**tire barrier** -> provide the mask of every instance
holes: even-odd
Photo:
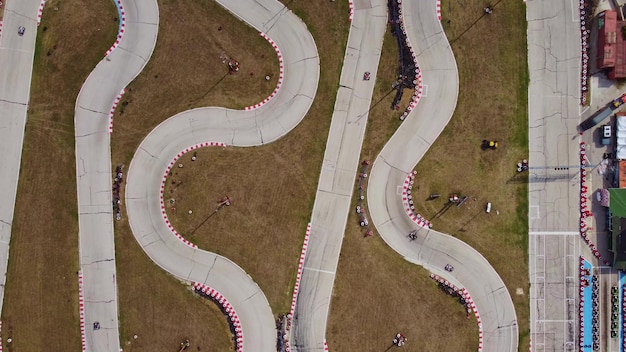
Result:
[[[369,227],[369,222],[366,215],[365,207],[363,203],[365,196],[365,187],[367,176],[367,170],[370,162],[366,160],[361,163],[362,169],[359,175],[359,182],[358,191],[359,195],[357,201],[356,212],[359,217],[359,225],[365,228],[365,232],[364,237],[369,237],[373,235],[373,231]]]
[[[120,195],[120,189],[122,188],[123,176],[124,178],[123,171],[124,166],[125,165],[121,164],[116,167],[115,174],[112,187],[112,205],[115,218],[116,222],[121,220],[121,209],[122,203]]]
[[[417,56],[406,35],[406,30],[403,23],[402,18],[402,0],[396,0],[398,5],[398,14],[399,16],[398,20],[400,28],[405,39],[406,45],[410,53],[415,69],[414,75],[414,79],[412,83],[414,87],[414,93],[412,97],[411,101],[408,106],[400,117],[400,120],[403,121],[408,115],[417,105],[422,96],[423,90],[422,77],[421,72],[418,65]]]
[[[620,332],[620,319],[621,311],[620,290],[618,286],[612,286],[611,289],[611,311],[610,309],[611,314],[610,323],[611,321],[610,330],[610,335],[612,339],[617,338]]]
[[[622,285],[621,290],[622,290],[621,295],[621,308],[622,328],[622,332],[626,331],[626,285]],[[622,341],[622,351],[626,350],[626,334],[622,333],[622,337],[621,335]]]
[[[582,351],[585,345],[584,336],[584,328],[585,318],[584,313],[585,289],[589,286],[591,278],[591,273],[589,269],[585,267],[585,260],[581,255],[579,258],[579,349]]]
[[[113,102],[112,106],[109,113],[109,133],[111,134],[113,131],[113,116],[114,118],[115,111],[123,95],[126,91],[125,87],[119,93]]]
[[[447,291],[447,293],[452,294],[452,293],[457,294],[460,296],[458,297],[464,298],[462,289],[453,284],[441,277],[435,274],[430,273],[430,278],[438,282],[438,284],[442,285],[449,289],[451,291]],[[469,312],[470,307],[467,307]]]
[[[593,350],[599,350],[599,344],[600,340],[599,331],[599,288],[598,279],[597,275],[592,275],[591,283],[592,285],[592,340]]]
[[[436,12],[438,20],[441,21],[442,18],[441,13],[441,0],[436,0]]]
[[[243,333],[239,319],[234,309],[223,295],[217,291],[203,284],[195,282],[193,286],[194,291],[199,295],[203,297],[211,300],[217,304],[227,318],[230,326],[231,332],[233,333],[235,346],[235,350],[239,352],[243,352]]]
[[[354,13],[354,2],[353,0],[349,0],[349,21],[351,22],[353,21]]]
[[[479,312],[468,291],[464,288],[462,288],[462,294],[465,299],[466,302],[473,312],[477,320],[478,327],[479,333],[479,339],[478,352],[482,352],[483,350],[483,327]]]
[[[105,54],[105,57],[112,53],[119,45],[124,35],[125,29],[125,20],[126,22],[125,13],[121,0],[117,0],[113,1],[115,2],[118,12],[118,16],[120,20],[120,22],[118,30],[118,34],[114,43],[107,51]]]
[[[588,195],[589,189],[587,185],[587,174],[586,167],[590,164],[586,154],[586,143],[581,141],[580,146],[580,208],[579,227],[581,236],[592,252],[595,257],[606,265],[611,265],[608,261],[603,258],[598,250],[587,234],[588,230],[587,219],[594,217],[588,205]]]
[[[43,10],[47,1],[48,0],[41,0],[41,1],[39,5],[37,16],[37,26],[39,26],[40,25],[43,13]]]
[[[188,246],[193,248],[197,248],[197,245],[187,240],[181,235],[176,231],[170,222],[166,212],[164,198],[165,184],[166,186],[167,179],[173,167],[180,158],[185,154],[189,152],[199,148],[213,146],[217,146],[226,147],[227,145],[221,142],[206,142],[204,143],[200,143],[187,148],[179,153],[171,160],[164,173],[162,179],[160,193],[160,204],[161,208],[162,216],[167,226],[174,235],[181,241]]]
[[[254,105],[245,107],[244,110],[253,110],[258,108],[264,105],[269,102],[272,98],[276,96],[283,83],[284,71],[284,64],[282,55],[280,50],[276,43],[263,32],[258,33],[269,42],[275,50],[278,57],[279,63],[279,76],[277,84],[273,92],[266,98],[261,102]]]
[[[412,171],[405,180],[403,184],[402,196],[402,200],[404,207],[406,213],[413,222],[419,226],[426,228],[432,228],[432,223],[416,212],[415,209],[413,199],[412,201],[411,189],[414,183],[414,179],[417,172],[416,171]]]
[[[465,288],[460,288],[441,277],[435,274],[430,273],[430,278],[438,282],[440,289],[441,287],[444,291],[452,296],[458,297],[461,303],[465,306],[468,316],[468,320],[472,313],[476,316],[478,324],[479,330],[479,345],[478,352],[482,351],[483,347],[483,332],[482,323],[476,306],[468,292]]]
[[[579,275],[580,279],[579,290],[579,347],[581,351],[586,350],[590,347],[594,350],[599,350],[600,335],[599,330],[599,288],[598,277],[592,273],[592,266],[581,256],[579,258]],[[589,332],[585,328],[585,323],[591,321],[591,339],[587,340]],[[589,306],[585,306],[586,297],[591,299],[591,311],[586,311]],[[590,312],[591,319],[587,316]]]
[[[592,17],[593,15],[591,6],[588,2],[588,0],[579,0],[580,19],[581,41],[581,80],[580,78],[581,86],[581,92],[580,105],[587,105],[588,84],[590,76],[589,63],[589,56],[587,51],[591,30]]]
[[[78,271],[78,282],[79,304],[79,312],[80,324],[81,336],[82,350],[83,352],[87,351],[85,329],[85,308],[83,290],[83,276],[82,271]]]

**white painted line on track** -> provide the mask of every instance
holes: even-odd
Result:
[[[334,271],[330,271],[326,270],[313,268],[307,267],[303,267],[304,270],[313,271],[318,272],[325,273],[333,275],[335,275],[335,273]]]
[[[572,10],[572,21],[574,22],[578,22],[580,21],[579,16],[580,13],[579,8],[579,1],[571,0],[570,2]]]

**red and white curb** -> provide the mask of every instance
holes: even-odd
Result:
[[[411,189],[414,183],[416,171],[412,171],[406,178],[403,184],[402,196],[402,200],[405,211],[408,216],[413,222],[419,226],[426,228],[432,228],[432,223],[419,214],[415,212],[415,208],[413,202],[411,193]]]
[[[253,110],[259,108],[267,103],[278,94],[278,92],[282,85],[284,76],[284,64],[283,57],[280,50],[275,42],[264,33],[259,31],[259,34],[269,42],[275,50],[278,57],[279,63],[279,76],[277,84],[273,92],[266,98],[261,102],[254,105],[245,107],[244,110]]]
[[[41,0],[40,4],[39,5],[37,17],[37,25],[39,26],[41,22],[43,11],[45,4],[48,1],[46,0]]]
[[[295,309],[297,298],[299,291],[299,286],[302,274],[308,245],[311,229],[311,224],[309,223],[306,231],[303,245],[299,262],[297,275],[295,283],[294,288],[290,313],[293,316]]]
[[[0,39],[2,35],[2,26],[3,22],[4,21],[0,20]]]
[[[78,271],[78,284],[79,302],[79,312],[80,324],[81,336],[82,350],[83,352],[87,350],[85,332],[85,308],[83,292],[83,276],[82,271]]]
[[[160,204],[163,218],[166,224],[172,233],[180,240],[185,244],[193,248],[197,248],[197,245],[187,240],[174,229],[168,218],[165,207],[164,198],[165,187],[167,180],[169,174],[173,167],[180,158],[185,154],[196,149],[204,147],[208,147],[217,146],[226,147],[226,144],[221,142],[207,142],[203,143],[200,143],[187,148],[176,155],[170,162],[165,171],[163,175],[162,180],[160,191]]]
[[[289,333],[292,321],[291,321],[295,311],[295,308],[299,291],[299,286],[301,279],[306,255],[310,236],[311,230],[311,224],[309,223],[307,227],[304,240],[300,258],[298,268],[292,299],[292,305],[291,303],[290,313],[287,314],[287,324],[285,330],[284,342],[285,342],[286,351],[290,351],[289,339]]]
[[[441,277],[435,274],[430,273],[430,278],[438,282],[439,283],[444,285],[450,288],[455,292],[465,297],[464,294],[463,289],[460,288]]]
[[[415,88],[411,101],[408,106],[404,113],[399,117],[402,122],[408,115],[417,105],[422,97],[423,91],[423,82],[422,75],[418,63],[416,54],[413,48],[409,42],[406,36],[406,32],[403,21],[402,14],[402,0],[398,0],[398,9],[399,15],[400,27],[404,35],[405,35],[407,47],[408,47],[410,52],[416,68],[415,77],[413,81]]]
[[[354,1],[353,0],[349,0],[349,21],[352,22],[353,20],[355,9],[354,5]]]
[[[105,54],[105,56],[108,56],[114,49],[118,47],[123,37],[125,30],[125,11],[121,2],[121,0],[116,0],[117,6],[119,8],[120,20],[120,26],[118,34],[116,40],[113,45],[109,48]]]
[[[469,307],[472,309],[477,320],[479,332],[479,339],[478,352],[482,352],[483,350],[483,327],[481,319],[478,310],[469,293],[466,288],[462,288],[461,291],[464,298]]]
[[[2,351],[2,343],[1,334],[0,337],[0,352]],[[0,320],[0,331],[1,333],[1,329],[2,323]]]
[[[325,339],[324,342],[324,351],[327,352],[329,351],[328,345]]]
[[[243,352],[243,332],[241,327],[241,323],[234,309],[227,300],[222,294],[206,285],[197,282],[193,284],[193,289],[198,292],[212,299],[216,302],[221,305],[223,311],[227,316],[230,324],[235,332],[236,351]]]
[[[113,119],[115,111],[123,95],[126,91],[124,87],[119,93],[113,103],[109,113],[109,133],[113,133]]]
[[[589,161],[586,155],[586,143],[582,141],[580,143],[580,216],[579,220],[580,224],[580,233],[585,242],[591,250],[594,256],[600,261],[604,262],[604,265],[610,265],[609,261],[603,258],[598,250],[587,234],[588,231],[587,218],[592,218],[593,214],[588,205],[588,197],[587,174],[586,168],[589,163]]]
[[[442,18],[441,13],[441,0],[436,0],[436,12],[438,20],[441,21]]]

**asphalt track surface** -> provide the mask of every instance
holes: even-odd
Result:
[[[498,274],[483,256],[467,244],[451,236],[416,225],[406,216],[401,197],[401,191],[404,180],[430,147],[450,120],[456,105],[458,93],[458,72],[452,51],[436,14],[435,1],[404,1],[403,6],[404,21],[408,39],[417,52],[417,58],[427,93],[387,143],[373,164],[368,183],[368,205],[372,221],[386,243],[408,261],[419,265],[460,287],[466,287],[476,305],[482,321],[483,337],[483,352],[518,351],[518,329],[515,310],[509,292]],[[419,229],[417,240],[410,242],[406,235],[413,229]],[[456,269],[449,273],[443,269],[446,264],[452,264]]]
[[[0,312],[2,307],[3,301],[9,252],[9,246],[21,159],[24,131],[29,103],[30,91],[37,26],[37,12],[40,1],[32,0],[21,0],[17,1],[8,1],[5,8],[2,29],[0,36],[0,79],[0,151],[0,162],[1,166],[0,171],[0,200],[0,262],[0,272],[2,276],[0,283]],[[26,27],[23,37],[18,35],[18,26]]]
[[[293,324],[292,350],[303,351],[324,351],[326,326],[334,281],[354,188],[354,181],[359,165],[359,159],[372,97],[387,21],[387,4],[385,0],[358,0],[354,2],[355,11],[350,29],[340,80],[340,85],[337,95],[311,219],[311,232],[295,309]],[[362,80],[364,72],[371,72],[371,77],[369,81]]]
[[[238,111],[220,108],[204,108],[187,111],[170,118],[152,131],[141,144],[132,160],[127,177],[126,204],[133,234],[153,261],[169,273],[186,281],[203,283],[216,289],[226,296],[241,318],[245,350],[270,351],[275,349],[275,332],[271,309],[257,284],[237,265],[225,258],[188,246],[175,237],[166,225],[160,210],[161,176],[171,160],[186,147],[215,140],[233,146],[254,146],[269,143],[283,136],[301,121],[313,101],[319,76],[319,60],[313,39],[303,23],[280,3],[271,0],[251,1],[218,1],[236,16],[273,39],[281,49],[285,63],[285,78],[282,88],[272,100],[261,108],[249,111]],[[405,25],[413,46],[424,51],[417,56],[428,86],[428,94],[392,138],[374,164],[369,187],[369,202],[372,219],[387,243],[408,259],[470,290],[483,318],[486,351],[517,350],[517,329],[513,307],[502,281],[482,256],[460,241],[432,230],[422,237],[419,245],[406,243],[406,232],[415,227],[404,214],[397,188],[447,123],[455,107],[458,81],[454,59],[435,15],[435,1],[405,4]],[[126,33],[118,48],[97,66],[83,86],[76,103],[76,149],[79,217],[80,261],[84,276],[86,326],[98,320],[103,328],[97,331],[87,330],[87,351],[119,351],[112,212],[110,146],[108,111],[118,92],[137,76],[151,55],[158,31],[158,10],[155,0],[125,4],[127,23]],[[8,165],[18,165],[6,179],[16,186],[30,80],[19,79],[31,73],[35,36],[37,2],[14,2],[24,14],[27,31],[21,43],[10,35],[3,35],[0,54],[21,63],[0,68],[19,67],[24,69],[0,73],[7,77],[0,89],[0,101],[16,118],[11,124],[10,138],[0,139],[13,153],[3,153]],[[332,178],[325,179],[325,170],[321,173],[320,186],[335,190],[336,194],[327,200],[346,210],[346,215],[330,216],[313,212],[309,266],[318,261],[318,268],[336,269],[342,234],[330,232],[324,235],[340,238],[337,247],[318,235],[322,251],[315,250],[315,235],[324,233],[327,220],[334,230],[345,224],[360,147],[358,135],[366,128],[363,120],[354,128],[350,147],[358,147],[355,153],[344,153],[338,144],[326,151],[324,168]],[[354,22],[350,37],[374,38],[362,41],[360,50],[346,52],[346,67],[342,72],[342,83],[353,81],[355,92],[339,91],[337,106],[359,107],[339,119],[333,116],[333,124],[343,133],[340,121],[349,127],[352,115],[366,119],[366,110],[357,103],[370,102],[373,84],[357,85],[358,77],[365,68],[375,73],[380,52],[375,50],[385,16],[377,6],[357,1]],[[311,325],[300,335],[304,350],[321,349],[332,288],[332,280],[324,279],[325,285],[316,293],[304,288],[310,286],[307,282],[319,282],[321,271],[309,278],[305,269],[299,302],[301,319]],[[11,210],[0,208],[0,220],[13,218]],[[447,262],[457,267],[452,276],[441,269]],[[4,29],[18,27],[7,13]],[[3,222],[1,240],[8,242],[9,230]],[[15,200],[15,186],[8,196]],[[306,309],[320,302],[325,306]],[[349,185],[350,192],[340,192]]]
[[[263,292],[248,274],[230,260],[210,252],[189,246],[176,237],[165,223],[160,204],[160,194],[162,177],[171,160],[188,147],[207,142],[221,142],[233,147],[259,146],[275,141],[293,129],[304,117],[312,104],[317,88],[319,76],[319,58],[313,38],[302,21],[278,1],[270,0],[229,1],[219,0],[220,4],[249,25],[270,37],[282,51],[284,65],[284,78],[281,88],[271,100],[259,108],[252,110],[234,110],[217,107],[198,108],[180,113],[161,123],[144,139],[134,155],[128,171],[126,190],[126,206],[132,232],[143,249],[154,262],[169,273],[185,281],[202,283],[220,292],[234,308],[239,318],[243,332],[243,348],[248,351],[272,351],[276,349],[276,329],[271,309]],[[107,186],[110,187],[110,173],[108,175]]]
[[[578,3],[566,0],[534,0],[527,2],[529,86],[529,164],[532,169],[529,175],[529,270],[531,288],[530,293],[530,328],[533,352],[580,351],[578,345],[578,275],[579,255],[583,254],[587,258],[593,257],[582,243],[579,229],[580,207],[580,185],[579,170],[554,171],[557,165],[580,165],[579,133],[577,127],[581,119],[580,103],[581,41]]]
[[[109,113],[112,103],[120,91],[139,74],[149,59],[156,43],[158,28],[158,8],[155,0],[125,2],[125,34],[117,49],[112,52],[96,66],[83,85],[77,99],[75,109],[75,137],[79,234],[79,257],[83,278],[85,337],[87,351],[120,351],[117,294],[112,201],[112,179],[109,122]],[[93,322],[99,322],[100,330],[93,330]]]

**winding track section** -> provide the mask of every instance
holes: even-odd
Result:
[[[426,228],[419,227],[407,217],[402,202],[402,185],[409,174],[448,123],[454,111],[458,95],[458,73],[453,53],[438,19],[436,1],[404,1],[403,6],[403,16],[407,35],[413,47],[417,49],[417,59],[428,91],[385,146],[373,164],[368,185],[368,204],[372,220],[385,242],[408,261],[422,266],[458,286],[467,289],[474,301],[482,321],[483,342],[481,350],[498,352],[517,351],[518,339],[518,330],[515,310],[509,293],[498,274],[482,255],[463,242],[451,236]],[[410,243],[406,236],[412,229],[420,228],[418,240]],[[448,262],[457,268],[451,274],[442,269]]]
[[[112,103],[120,91],[141,72],[152,54],[156,41],[158,30],[158,9],[156,0],[142,0],[125,3],[125,34],[119,42],[116,49],[107,53],[106,58],[101,61],[91,73],[83,85],[77,99],[75,109],[75,135],[79,236],[79,252],[82,277],[82,295],[81,299],[84,304],[84,318],[81,311],[81,329],[83,333],[83,351],[119,351],[118,311],[113,223],[112,196],[111,185],[112,181],[109,124],[109,113]],[[92,328],[94,322],[100,323],[100,329],[96,330]]]
[[[319,60],[313,39],[303,23],[280,3],[271,0],[231,2],[220,0],[221,5],[258,30],[272,38],[284,53],[285,77],[281,90],[264,106],[247,112],[214,107],[190,110],[172,117],[153,130],[140,145],[131,163],[127,179],[126,200],[130,224],[135,237],[152,260],[169,273],[186,281],[202,283],[217,289],[227,297],[241,319],[245,349],[259,351],[275,349],[275,334],[271,310],[261,290],[244,271],[228,259],[187,245],[174,236],[163,219],[160,204],[161,175],[175,156],[190,146],[213,141],[235,146],[254,146],[269,143],[283,136],[301,121],[313,101],[319,76]],[[486,351],[517,350],[517,328],[515,314],[509,294],[496,272],[477,251],[450,236],[429,230],[420,237],[419,245],[409,245],[404,235],[415,226],[404,213],[398,188],[448,122],[456,104],[458,80],[454,58],[435,14],[435,2],[406,3],[404,17],[408,36],[415,46],[424,50],[418,57],[424,77],[429,84],[428,95],[438,99],[423,99],[388,143],[374,163],[369,186],[369,202],[372,219],[387,243],[406,258],[468,289],[482,315]],[[139,73],[152,53],[158,27],[158,10],[154,1],[133,3],[133,8],[126,7],[129,26],[119,48],[96,67],[82,89],[76,107],[76,137],[81,262],[84,273],[87,323],[98,320],[107,327],[96,334],[88,332],[89,350],[119,350],[110,182],[111,173],[107,111],[118,92]],[[341,133],[340,145],[328,144],[319,189],[328,188],[330,196],[315,198],[311,242],[297,307],[296,348],[311,350],[325,348],[324,331],[343,231],[334,232],[345,225],[367,112],[359,102],[370,102],[373,85],[357,84],[359,74],[367,68],[375,72],[380,52],[376,47],[380,24],[387,22],[384,4],[356,0],[354,17],[329,141],[338,139],[332,131]],[[453,276],[441,270],[445,263],[457,264]],[[323,209],[325,205],[346,211],[331,215]],[[342,150],[343,145],[358,148],[354,154]]]
[[[224,257],[187,245],[173,234],[163,218],[160,203],[161,177],[172,159],[189,147],[208,142],[224,143],[230,146],[258,146],[277,140],[296,126],[309,110],[317,89],[319,74],[319,58],[313,38],[302,21],[283,5],[276,0],[255,0],[237,1],[217,0],[221,5],[254,28],[271,38],[281,50],[283,56],[284,76],[281,88],[263,106],[250,110],[233,110],[216,107],[193,109],[173,116],[155,128],[142,142],[133,158],[128,171],[126,190],[126,206],[132,232],[143,249],[154,262],[169,273],[185,281],[205,284],[220,292],[227,298],[239,317],[243,334],[243,349],[250,351],[271,351],[276,349],[276,332],[272,313],[266,298],[256,283],[236,264]],[[107,188],[110,188],[110,173],[106,173]],[[131,34],[129,28],[124,40]],[[111,91],[118,92],[120,87]]]

